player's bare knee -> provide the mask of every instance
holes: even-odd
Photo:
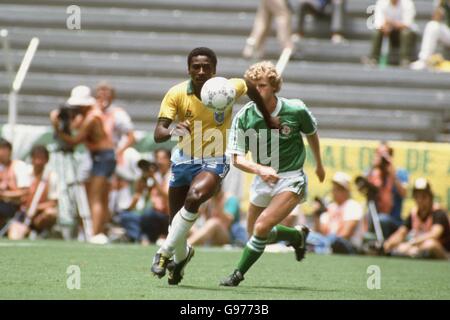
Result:
[[[189,190],[185,202],[185,207],[188,211],[193,212],[197,212],[199,207],[202,203],[208,199],[207,195],[202,191],[194,187]]]
[[[263,221],[262,222],[260,221],[261,222],[256,222],[254,226],[253,233],[255,235],[263,238],[267,237],[269,233],[272,228],[272,226]]]

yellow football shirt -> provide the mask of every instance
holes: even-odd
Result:
[[[204,158],[219,157],[224,155],[226,148],[226,131],[231,127],[232,107],[228,108],[224,113],[217,113],[205,107],[199,99],[195,96],[191,80],[188,80],[172,87],[166,94],[161,104],[160,110],[158,118],[167,118],[173,121],[182,122],[189,119],[191,135],[180,137],[178,144],[178,148],[184,156],[196,158]],[[247,86],[243,79],[234,78],[229,80],[234,84],[236,91],[236,100],[247,92]]]

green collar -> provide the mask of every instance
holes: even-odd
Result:
[[[187,89],[186,93],[189,95],[195,94],[194,93],[194,88],[192,80],[193,79],[189,80],[187,87]]]
[[[276,97],[277,98],[277,102],[276,107],[274,110],[271,114],[272,117],[276,117],[280,113],[282,106],[282,102],[280,98]],[[254,103],[254,105],[256,112],[259,116],[263,117],[262,113],[260,111],[256,105],[256,103]]]

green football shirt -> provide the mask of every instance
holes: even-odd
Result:
[[[233,154],[246,155],[250,150],[253,160],[259,164],[270,166],[274,168],[279,173],[298,170],[302,168],[306,157],[306,152],[302,137],[302,133],[306,135],[311,135],[315,133],[317,129],[317,121],[302,101],[298,99],[287,99],[278,97],[277,105],[274,111],[271,115],[274,117],[279,117],[281,126],[280,130],[269,130],[262,115],[253,101],[246,104],[237,114],[233,120],[229,135],[227,149],[227,154]]]

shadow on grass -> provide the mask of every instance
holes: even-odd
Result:
[[[308,287],[283,286],[251,286],[229,287],[225,287],[217,285],[217,287],[207,287],[187,285],[180,285],[176,288],[194,290],[218,291],[231,291],[244,292],[245,290],[252,289],[252,291],[255,289],[259,290],[263,289],[270,290],[289,290],[299,292],[297,291],[312,292],[338,292],[341,290],[333,289],[324,289]]]
[[[245,286],[245,288],[260,289],[280,290],[302,291],[324,292],[337,292],[341,290],[333,289],[324,289],[308,287],[304,287],[284,286]]]
[[[220,287],[218,284],[217,287],[204,287],[200,286],[184,285],[180,285],[176,287],[180,289],[197,290],[214,291],[223,291],[223,287]]]

